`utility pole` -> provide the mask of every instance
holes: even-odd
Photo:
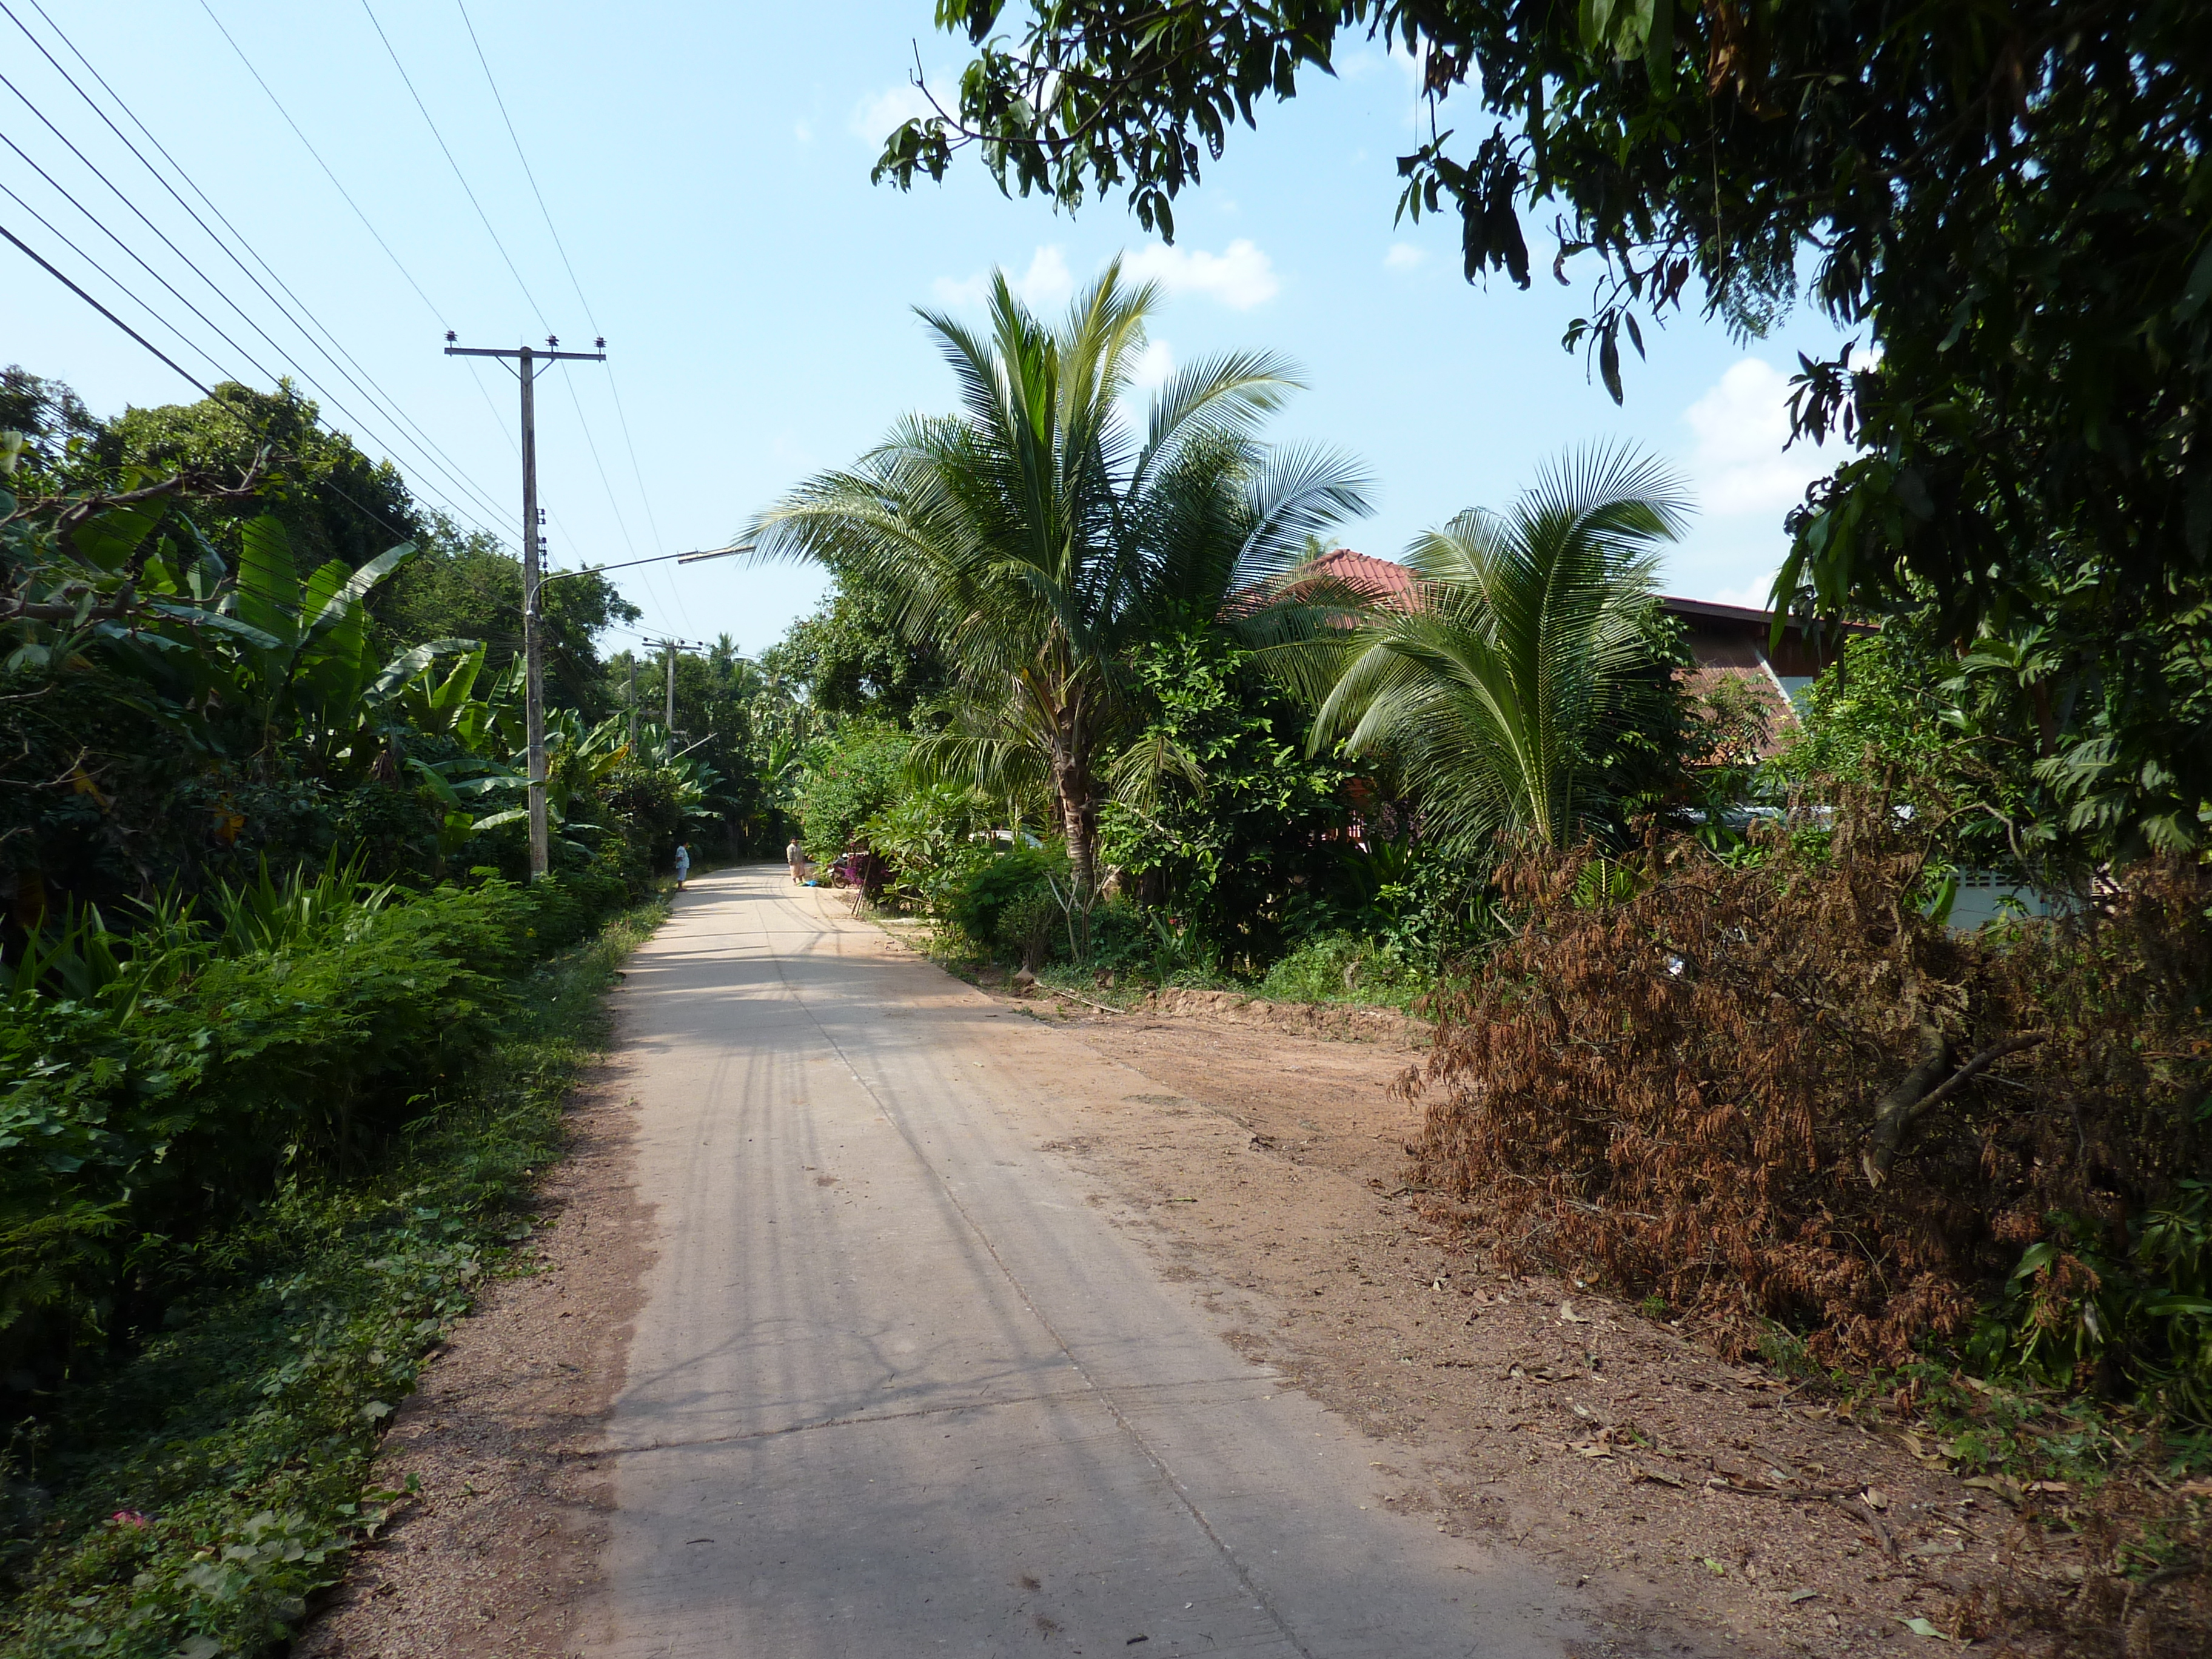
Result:
[[[675,735],[674,723],[676,706],[676,642],[672,639],[666,644],[666,726],[672,751]]]
[[[557,337],[550,336],[543,350],[526,345],[514,349],[459,347],[454,331],[447,331],[445,354],[515,360],[520,390],[521,454],[523,481],[523,629],[526,673],[530,866],[532,880],[546,874],[550,860],[539,596],[543,538],[540,534],[535,442],[534,381],[544,364],[563,360],[605,361],[603,337],[591,353],[557,350]]]
[[[634,764],[639,740],[639,720],[636,651],[629,652],[629,741]]]

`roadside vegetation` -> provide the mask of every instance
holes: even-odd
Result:
[[[679,838],[706,852],[742,845],[761,799],[757,774],[726,779],[642,720],[634,740],[593,636],[622,612],[611,587],[583,577],[551,621],[553,873],[526,883],[511,560],[416,513],[399,479],[316,430],[298,406],[228,388],[210,403],[97,422],[62,389],[11,370],[0,524],[0,738],[10,756],[0,816],[0,1646],[13,1655],[243,1656],[274,1651],[405,1495],[371,1489],[382,1428],[485,1277],[523,1262],[538,1173],[562,1155],[562,1102],[599,1040],[599,999],[619,959],[659,919],[661,874]]]

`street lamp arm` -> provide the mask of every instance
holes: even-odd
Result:
[[[540,587],[552,581],[580,575],[627,568],[662,562],[692,562],[729,556],[754,550],[752,544],[744,543],[720,549],[684,553],[566,571],[545,573],[540,575],[538,584]]]

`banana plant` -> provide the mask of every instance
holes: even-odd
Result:
[[[520,674],[513,668],[486,684],[483,677],[487,647],[480,643],[463,653],[441,679],[427,672],[408,681],[400,695],[400,708],[409,726],[419,733],[448,739],[471,756],[482,756],[501,746],[520,746],[524,740],[521,713],[519,705]]]
[[[243,641],[234,654],[249,704],[258,715],[264,743],[295,733],[314,757],[327,763],[349,760],[362,763],[391,720],[382,712],[441,657],[474,649],[477,641],[444,638],[415,646],[379,666],[369,652],[365,602],[370,591],[416,554],[416,544],[404,542],[354,569],[333,559],[302,580],[295,569],[288,538],[278,522],[264,515],[245,526],[237,583],[227,598],[228,612],[275,642],[267,647]]]

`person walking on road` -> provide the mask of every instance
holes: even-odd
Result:
[[[690,856],[686,844],[679,843],[676,848],[674,857],[674,867],[677,890],[682,890],[687,879],[690,864]]]
[[[804,848],[799,838],[795,835],[787,845],[787,858],[792,881],[795,884],[803,883],[807,861]]]

